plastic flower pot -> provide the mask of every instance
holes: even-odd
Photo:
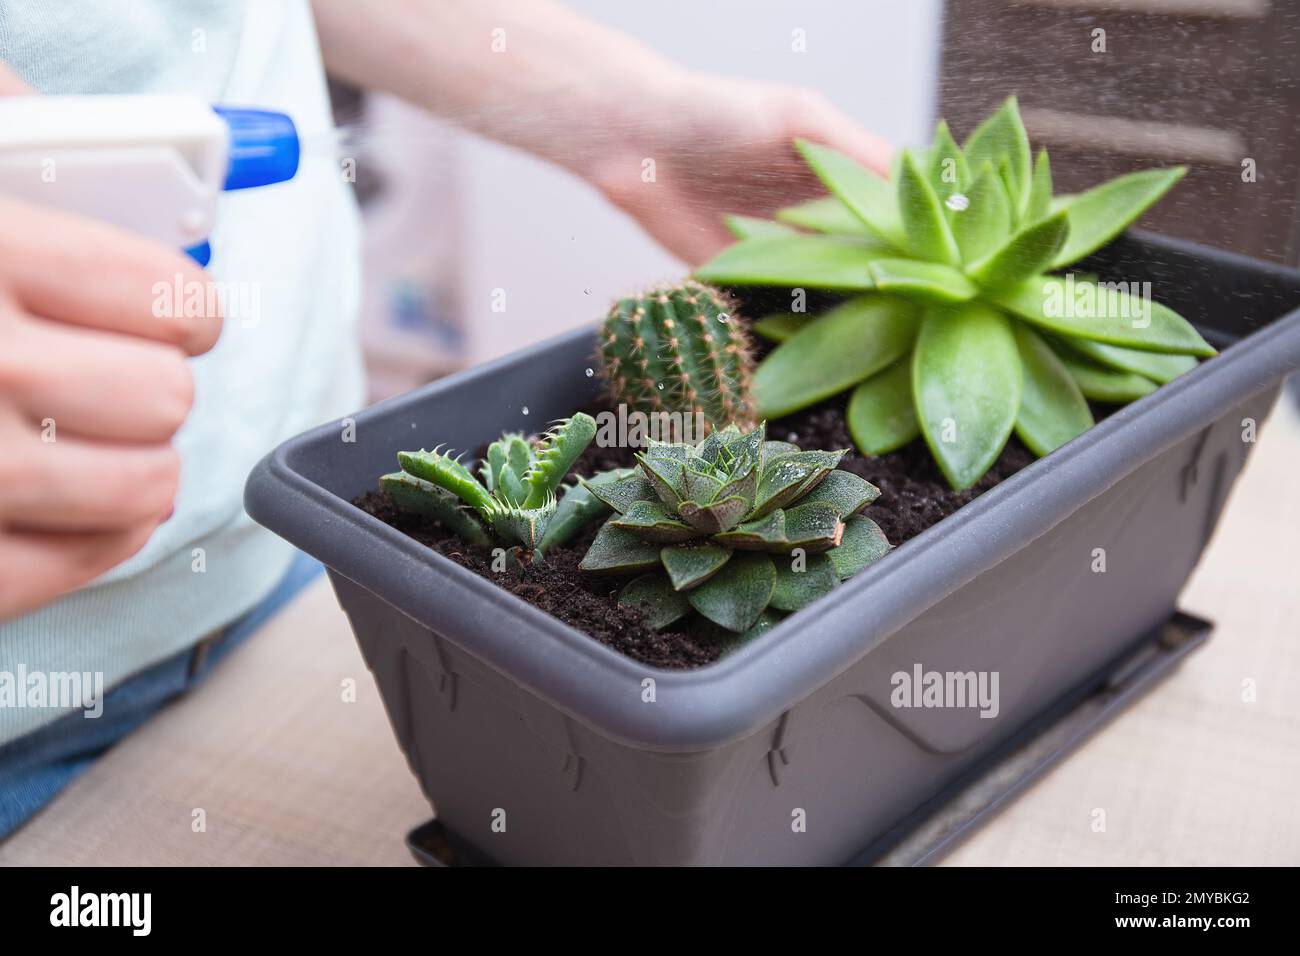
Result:
[[[1130,233],[1087,264],[1104,278],[1151,281],[1159,297],[1192,321],[1223,354],[1100,422],[1095,428],[1008,479],[737,652],[696,671],[657,671],[603,646],[350,504],[390,468],[396,450],[440,441],[471,450],[506,429],[532,430],[597,399],[597,385],[584,374],[595,346],[592,330],[580,331],[377,405],[356,415],[355,443],[342,442],[336,422],[290,440],[257,465],[246,487],[246,508],[254,518],[325,563],[410,764],[443,825],[485,856],[504,864],[840,864],[851,860],[978,761],[1091,681],[1169,616],[1214,527],[1228,495],[1285,375],[1300,367],[1300,273],[1161,238]],[[996,717],[973,707],[896,707],[894,674],[916,672],[997,674]]]

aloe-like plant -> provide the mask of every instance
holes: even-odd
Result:
[[[823,316],[777,315],[756,322],[756,330],[780,343],[757,368],[755,389],[760,415],[779,417],[853,387],[846,417],[856,444],[866,454],[883,454],[922,436],[952,487],[969,488],[994,464],[1013,430],[1033,453],[1044,456],[1094,424],[1087,400],[1130,402],[1191,368],[1215,350],[1179,314],[1121,284],[1099,284],[1094,277],[1055,274],[1110,241],[1169,190],[1186,172],[1182,167],[1130,173],[1078,195],[1054,197],[1047,151],[1034,157],[1013,96],[958,146],[942,121],[928,150],[902,152],[888,181],[834,150],[800,140],[796,148],[833,195],[778,212],[778,223],[731,216],[730,226],[741,239],[695,273],[699,279],[727,286],[759,285],[815,288],[853,294]]]
[[[598,358],[611,398],[645,414],[676,413],[682,416],[702,415],[707,430],[731,424],[751,429],[756,421],[751,390],[754,359],[749,337],[735,312],[735,305],[719,290],[688,280],[676,286],[659,288],[642,295],[628,296],[616,302],[602,325]]]
[[[548,432],[532,442],[519,433],[508,433],[489,445],[477,478],[459,459],[438,449],[397,453],[401,470],[381,477],[380,486],[401,510],[433,517],[468,544],[483,547],[496,543],[515,549],[517,554],[537,561],[543,552],[565,542],[587,523],[608,511],[582,484],[568,490],[559,504],[556,494],[566,474],[596,435],[594,418],[582,412],[556,423]]]
[[[822,595],[887,552],[890,547],[879,525],[858,513],[879,495],[878,488],[837,466],[845,451],[802,451],[790,443],[765,440],[765,423],[746,433],[732,425],[716,431],[699,444],[653,443],[637,457],[637,469],[587,487],[615,512],[600,529],[580,565],[583,571],[638,575],[621,590],[619,602],[639,608],[652,627],[664,628],[694,611],[731,635],[754,633]]]

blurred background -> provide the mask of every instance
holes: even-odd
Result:
[[[572,8],[641,40],[691,68],[811,87],[871,130],[900,146],[926,143],[940,115],[962,136],[1009,93],[1017,93],[1033,143],[1049,148],[1058,191],[1077,191],[1129,170],[1183,163],[1190,173],[1141,223],[1146,228],[1281,263],[1300,264],[1300,0],[660,0],[653,4],[563,0]],[[1282,402],[1180,607],[1216,621],[1218,636],[1164,687],[1080,751],[950,859],[954,864],[1293,864],[1300,859],[1300,833],[1290,812],[1300,774],[1300,656],[1296,638],[1297,472],[1300,468],[1300,403]],[[339,708],[339,680],[365,671],[333,594],[321,579],[216,674],[209,692],[191,696],[118,747],[0,853],[0,863],[410,863],[397,835],[429,813],[373,692]],[[366,220],[363,340],[374,400],[597,320],[622,292],[683,275],[685,269],[582,181],[521,153],[466,134],[396,100],[334,86],[337,121],[351,132],[344,144]],[[198,835],[188,825],[197,792],[224,830],[220,840]],[[1090,826],[1096,807],[1115,808],[1110,834]],[[285,673],[307,691],[285,706]],[[1259,679],[1260,696],[1246,701],[1241,684]],[[493,311],[499,289],[507,293],[508,310]]]
[[[640,5],[568,0],[574,9],[635,36],[688,67],[814,87],[865,126],[901,146],[928,142],[936,118],[945,117],[960,138],[1008,93],[1017,93],[1032,142],[1049,148],[1058,191],[1076,191],[1135,168],[1183,163],[1191,168],[1182,185],[1142,221],[1147,228],[1279,262],[1297,264],[1300,245],[1300,11],[1293,0],[808,0],[660,0],[651,18]],[[335,88],[339,119],[362,124],[356,183],[367,221],[365,345],[373,399],[389,396],[457,368],[501,355],[602,316],[610,301],[626,290],[680,275],[685,269],[589,187],[536,159],[455,130],[397,101]],[[505,313],[491,309],[498,288],[509,297]]]

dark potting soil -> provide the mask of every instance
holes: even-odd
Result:
[[[600,523],[592,525],[569,546],[548,552],[544,561],[520,571],[493,572],[490,555],[470,548],[432,519],[398,511],[386,494],[376,490],[361,495],[353,503],[376,517],[597,640],[645,664],[667,668],[694,668],[718,659],[722,648],[709,637],[691,634],[683,625],[657,632],[644,624],[640,612],[618,605],[616,598],[624,579],[582,573],[577,568]],[[841,396],[768,424],[768,436],[812,449],[851,449],[838,466],[873,482],[882,493],[865,511],[897,547],[1035,460],[1032,455],[1013,437],[992,469],[973,488],[958,492],[950,490],[921,439],[895,452],[877,457],[856,454],[844,418],[845,398]],[[586,477],[603,470],[635,464],[631,449],[602,447],[590,446],[572,471]]]

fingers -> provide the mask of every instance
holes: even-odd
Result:
[[[791,121],[796,131],[795,136],[828,146],[846,154],[884,177],[888,177],[894,149],[887,141],[870,133],[819,94],[806,91],[797,91],[790,109]]]
[[[52,419],[60,436],[86,436],[103,440],[153,444],[166,444],[181,426],[193,403],[194,381],[180,348],[118,334],[41,321],[14,315],[3,322],[6,347],[0,354],[0,389],[33,426]]]
[[[145,522],[153,526],[170,513],[179,482],[180,459],[171,445],[129,445],[98,442],[55,434],[55,440],[47,442],[39,428],[22,424],[5,429],[6,453],[0,461],[0,527],[9,530],[122,530]]]
[[[132,335],[177,346],[190,355],[202,354],[214,345],[221,329],[221,312],[205,273],[184,255],[111,226],[77,216],[0,198],[0,222],[11,228],[0,229],[0,284],[28,312],[69,324]],[[200,316],[186,315],[187,303],[201,302]]]
[[[127,529],[84,534],[12,533],[0,535],[0,619],[34,609],[65,593],[90,581],[129,558],[142,548],[156,527],[156,523]]]
[[[649,215],[642,217],[642,226],[654,239],[693,269],[704,264],[734,242],[736,238],[722,225],[709,222],[685,221],[676,217]]]
[[[0,96],[9,95],[23,95],[33,93],[31,89],[2,63],[0,63]]]
[[[194,386],[183,356],[201,354],[215,344],[222,324],[219,305],[188,317],[176,302],[193,302],[193,289],[209,290],[205,274],[180,253],[91,220],[0,198],[0,619],[38,607],[90,581],[137,553],[171,512],[179,481],[180,459],[168,442],[191,407]],[[0,63],[0,96],[31,93],[30,89]]]
[[[684,196],[667,185],[651,191],[639,179],[611,178],[601,183],[600,187],[607,200],[637,221],[643,230],[669,252],[692,267],[705,263],[734,240],[725,226],[721,211],[716,211],[708,204],[696,205],[689,196]],[[722,209],[746,208],[723,200]]]
[[[0,457],[0,619],[30,610],[97,577],[136,553],[169,514],[179,475],[179,459],[169,446],[129,446],[92,443],[62,436],[46,443],[39,431],[11,411],[0,418],[0,439],[5,451]]]

